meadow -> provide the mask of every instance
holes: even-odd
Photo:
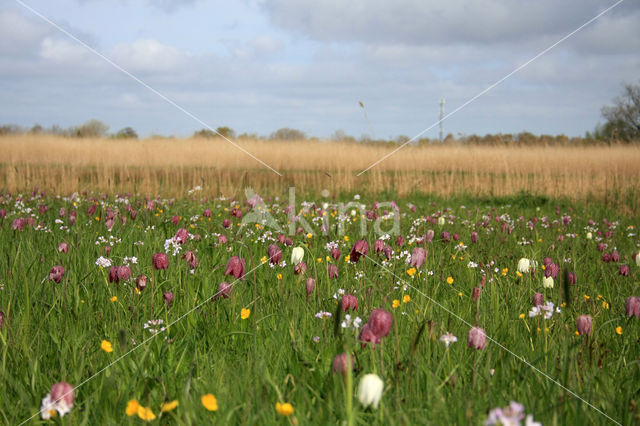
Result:
[[[317,172],[333,164],[346,168],[347,160],[311,160],[291,147],[276,168],[289,164],[315,170],[317,197],[299,196],[294,207],[283,194],[245,197],[242,185],[251,184],[257,190],[267,183],[246,178],[212,183],[180,192],[176,188],[198,182],[198,176],[222,160],[208,157],[204,141],[187,142],[170,156],[143,140],[135,149],[150,152],[135,158],[115,141],[107,149],[94,142],[66,141],[55,149],[33,151],[28,162],[20,147],[8,151],[3,168],[5,190],[0,200],[0,335],[3,378],[0,382],[0,418],[7,424],[50,422],[62,424],[311,424],[495,424],[499,421],[533,424],[633,424],[639,421],[638,398],[640,339],[639,248],[638,217],[603,203],[574,202],[560,185],[541,189],[541,195],[507,195],[523,188],[514,187],[485,198],[458,195],[455,186],[441,190],[448,196],[417,195],[409,185],[405,194],[385,199],[339,185],[325,187]],[[444,153],[438,169],[476,167],[478,177],[491,168],[486,163],[492,155],[497,168],[523,176],[528,169],[534,181],[554,178],[534,170],[567,170],[575,160],[594,164],[574,172],[595,185],[600,169],[615,170],[614,179],[621,188],[633,188],[635,149],[575,151],[544,157],[547,148],[538,148],[533,159],[520,151],[477,150],[452,158]],[[82,184],[115,190],[120,184],[101,180],[135,161],[160,170],[167,163],[198,171],[171,187],[177,198],[81,191]],[[389,172],[399,182],[439,153],[437,148],[420,157],[405,153],[406,166]],[[20,173],[46,183],[47,190],[15,191]],[[88,181],[72,181],[82,167],[98,168]],[[367,165],[366,147],[348,171]],[[227,184],[237,198],[220,196]],[[547,191],[559,191],[567,197],[554,200]],[[238,174],[249,160],[238,156]],[[139,185],[151,178],[144,170]],[[54,167],[63,174],[54,180]]]

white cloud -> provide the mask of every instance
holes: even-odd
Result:
[[[20,13],[14,10],[0,10],[0,53],[5,54],[23,54],[31,48],[39,44],[43,37],[47,35],[50,30],[39,22],[27,19]]]
[[[111,49],[108,56],[118,64],[128,71],[132,72],[155,73],[159,73],[175,71],[186,66],[191,59],[191,55],[189,53],[174,47],[166,45],[154,39],[139,39],[129,43],[121,43]]]
[[[94,60],[94,54],[89,51],[84,47],[74,41],[69,41],[62,39],[50,37],[47,37],[42,40],[40,48],[40,55],[42,59],[55,63],[62,64],[67,64],[70,66],[84,64],[89,60]]]
[[[271,36],[267,35],[256,36],[250,43],[254,49],[257,54],[271,54],[276,52],[282,49],[283,45],[282,41]]]

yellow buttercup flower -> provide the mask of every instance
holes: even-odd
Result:
[[[520,271],[516,271],[516,274],[520,279],[523,275]]]
[[[394,309],[400,306],[400,301],[398,299],[394,299],[392,303],[392,306]]]
[[[112,345],[109,341],[105,340],[104,339],[101,343],[101,349],[109,353],[113,351]]]
[[[411,299],[409,295],[404,295],[403,298],[403,303],[407,303],[410,302]]]
[[[345,235],[344,237],[344,241],[347,242],[349,241],[349,236]]]
[[[112,302],[116,302],[117,300],[117,296],[114,296],[110,298],[111,303]]]
[[[282,280],[283,277],[281,273],[278,273],[276,276],[276,277],[278,280]]]
[[[250,315],[251,311],[249,309],[243,308],[242,307],[241,314],[241,319],[247,319]]]
[[[289,417],[293,413],[294,409],[292,405],[290,403],[286,403],[282,404],[278,402],[276,404],[276,410],[278,414]]]
[[[509,270],[508,268],[503,268],[501,271],[501,275],[504,276],[506,276]]]
[[[218,405],[217,400],[213,394],[209,393],[210,394],[203,395],[201,398],[201,402],[202,404],[207,410],[212,411],[217,411],[218,409]]]
[[[409,269],[405,272],[410,276],[413,277],[417,271],[415,267],[413,267]]]
[[[520,319],[524,319],[525,318],[525,314],[523,313],[522,312],[519,316]]]
[[[267,262],[267,256],[263,256],[261,259],[261,263],[264,264]]]
[[[617,326],[615,330],[618,335],[622,335],[622,328],[621,326]]]
[[[449,276],[450,277],[447,277],[446,281],[449,285],[453,284],[454,280],[453,277]]]
[[[174,400],[172,401],[163,403],[161,407],[161,411],[164,412],[169,412],[173,410],[179,405],[178,400]]]
[[[156,417],[152,410],[148,407],[139,406],[138,409],[137,413],[139,418],[146,421],[151,421],[155,419],[156,419]]]
[[[129,400],[126,409],[126,414],[129,416],[133,416],[137,414],[138,412],[139,404],[137,400],[133,399]]]

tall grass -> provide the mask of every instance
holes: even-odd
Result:
[[[351,143],[302,141],[296,142],[250,140],[236,143],[283,174],[282,178],[222,139],[155,139],[135,140],[72,139],[49,136],[24,135],[0,138],[0,148],[3,154],[0,164],[0,187],[10,191],[23,191],[37,185],[54,193],[68,193],[84,189],[108,192],[136,192],[147,194],[177,195],[199,184],[207,191],[231,195],[247,184],[262,192],[280,192],[292,185],[311,193],[327,189],[334,193],[359,191],[394,192],[401,196],[416,192],[447,196],[462,194],[504,196],[522,192],[553,197],[566,197],[576,200],[596,200],[637,210],[640,191],[640,148],[636,146],[551,147],[459,146],[407,146],[361,176],[357,174],[393,150],[394,146],[376,146]]]

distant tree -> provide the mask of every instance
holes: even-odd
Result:
[[[258,140],[262,138],[257,134],[255,133],[246,133],[246,132],[237,136],[238,139],[245,140]]]
[[[75,128],[73,132],[73,136],[81,138],[87,138],[91,137],[95,138],[100,137],[104,137],[110,127],[98,119],[91,119],[86,122],[82,125]]]
[[[42,134],[44,130],[42,126],[38,124],[35,124],[29,131],[30,134],[34,134],[37,135]]]
[[[277,140],[289,140],[287,141],[296,140],[306,140],[306,134],[300,130],[288,128],[280,128],[274,132],[270,135],[270,139]]]
[[[530,132],[525,131],[520,133],[516,136],[516,141],[520,144],[524,144],[528,145],[533,144],[537,141],[537,137],[533,134]]]
[[[24,130],[19,126],[12,124],[6,124],[8,125],[4,125],[0,126],[0,136],[9,135],[20,134],[24,132]]]
[[[448,133],[445,137],[443,142],[449,144],[453,143],[456,141],[455,137],[452,133]]]
[[[196,138],[212,138],[217,136],[215,132],[207,128],[204,128],[200,130],[195,132],[194,133],[193,137]]]
[[[606,106],[602,108],[602,115],[607,121],[601,129],[602,135],[607,139],[613,139],[627,141],[636,140],[640,140],[640,85],[625,84],[623,93],[615,99],[613,106]]]
[[[405,135],[400,135],[395,139],[395,143],[399,145],[403,145],[407,143],[410,139],[411,138]],[[412,141],[412,145],[413,144],[417,143],[414,141],[416,140]]]
[[[330,140],[336,141],[349,142],[354,142],[356,141],[355,137],[349,135],[345,133],[343,129],[338,129],[330,136]]]
[[[224,126],[216,128],[216,133],[217,131],[218,135],[224,137],[228,139],[234,139],[236,134],[234,130],[228,127]]]
[[[222,126],[212,130],[208,128],[204,128],[200,130],[195,132],[193,136],[195,138],[210,138],[223,137],[229,139],[235,139],[236,135],[234,130],[226,126]]]
[[[53,135],[66,136],[68,135],[68,131],[56,124],[55,124],[47,131]]]
[[[501,140],[505,142],[506,143],[512,143],[514,140],[514,136],[511,134],[501,134]]]
[[[138,135],[134,129],[130,127],[125,127],[117,132],[114,137],[117,139],[138,139]]]

